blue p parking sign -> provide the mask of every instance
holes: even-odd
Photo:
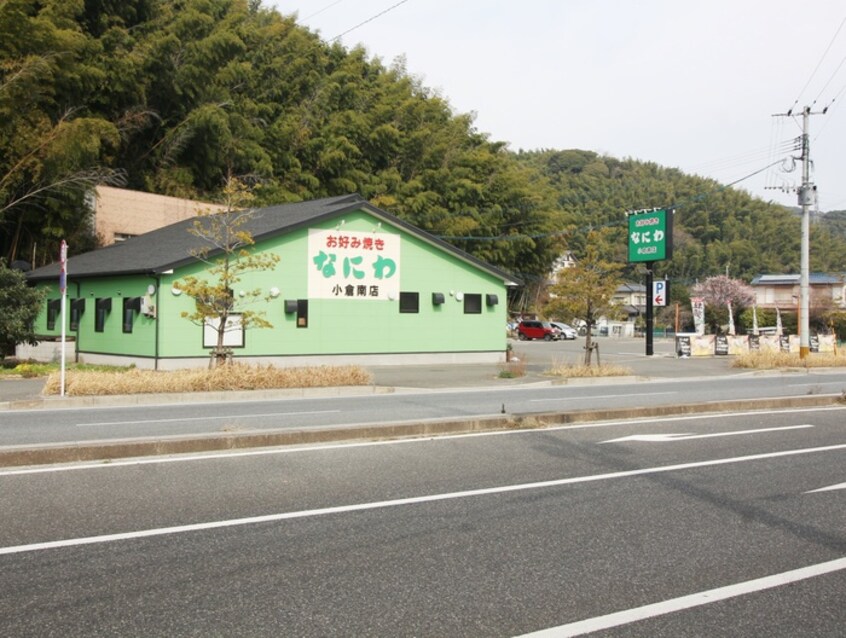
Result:
[[[668,286],[668,282],[665,280],[654,280],[652,288],[652,300],[654,306],[666,306],[667,304],[669,291]]]

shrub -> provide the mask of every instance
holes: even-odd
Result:
[[[835,353],[812,353],[803,360],[798,353],[772,352],[751,352],[737,355],[732,363],[733,367],[743,368],[760,369],[794,368],[801,367],[807,368],[816,367],[833,367],[846,366],[846,353],[842,352]]]
[[[602,377],[617,376],[627,376],[632,374],[631,369],[613,364],[600,364],[595,366],[591,366],[579,364],[571,364],[563,362],[555,365],[544,373],[551,376],[570,378]]]
[[[117,371],[70,370],[66,372],[66,394],[70,396],[185,392],[295,388],[366,385],[372,382],[370,374],[359,366],[324,366],[305,368],[277,368],[273,366],[251,366],[243,364],[232,364],[209,369],[176,370],[170,372],[132,369]],[[58,394],[60,390],[60,373],[52,372],[45,385],[44,394]]]
[[[527,361],[523,354],[517,354],[510,351],[509,354],[509,360],[500,366],[499,378],[518,378],[526,375]]]

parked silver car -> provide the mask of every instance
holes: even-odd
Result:
[[[550,322],[552,326],[557,328],[560,332],[560,339],[575,340],[577,337],[577,331],[566,323],[552,321]]]

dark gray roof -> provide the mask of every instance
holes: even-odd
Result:
[[[750,284],[754,286],[761,285],[798,285],[800,282],[800,274],[764,274],[756,276]],[[837,284],[842,284],[846,278],[846,274],[809,273],[809,284],[814,285]]]
[[[159,274],[195,261],[191,252],[208,246],[188,231],[196,218],[191,218],[103,248],[69,258],[67,263],[68,279],[77,279],[136,274]],[[520,284],[519,280],[508,274],[370,204],[358,194],[352,194],[297,203],[273,206],[257,210],[255,215],[242,228],[251,233],[256,242],[286,233],[357,210],[363,210],[389,224],[403,229],[501,279],[508,285]],[[55,263],[26,273],[29,281],[58,280],[60,265]]]
[[[642,292],[646,292],[646,286],[642,284],[631,283],[625,282],[617,287],[616,293],[621,294],[627,293]]]

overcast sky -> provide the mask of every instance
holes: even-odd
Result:
[[[579,148],[623,158],[634,158],[731,183],[793,154],[783,148],[802,134],[802,107],[813,105],[813,112],[829,106],[827,114],[810,117],[811,179],[818,187],[820,210],[846,209],[846,5],[840,0],[513,0],[263,0],[329,41],[348,31],[339,41],[349,48],[360,44],[389,66],[397,56],[405,56],[408,71],[447,99],[456,113],[476,113],[476,128],[494,140],[507,141],[511,149]],[[774,168],[737,184],[759,198],[796,206],[796,191],[765,190],[765,186],[784,185],[793,190],[801,181],[801,163],[790,174]],[[669,202],[631,202],[631,209],[659,206]],[[771,117],[792,109],[799,117]]]

